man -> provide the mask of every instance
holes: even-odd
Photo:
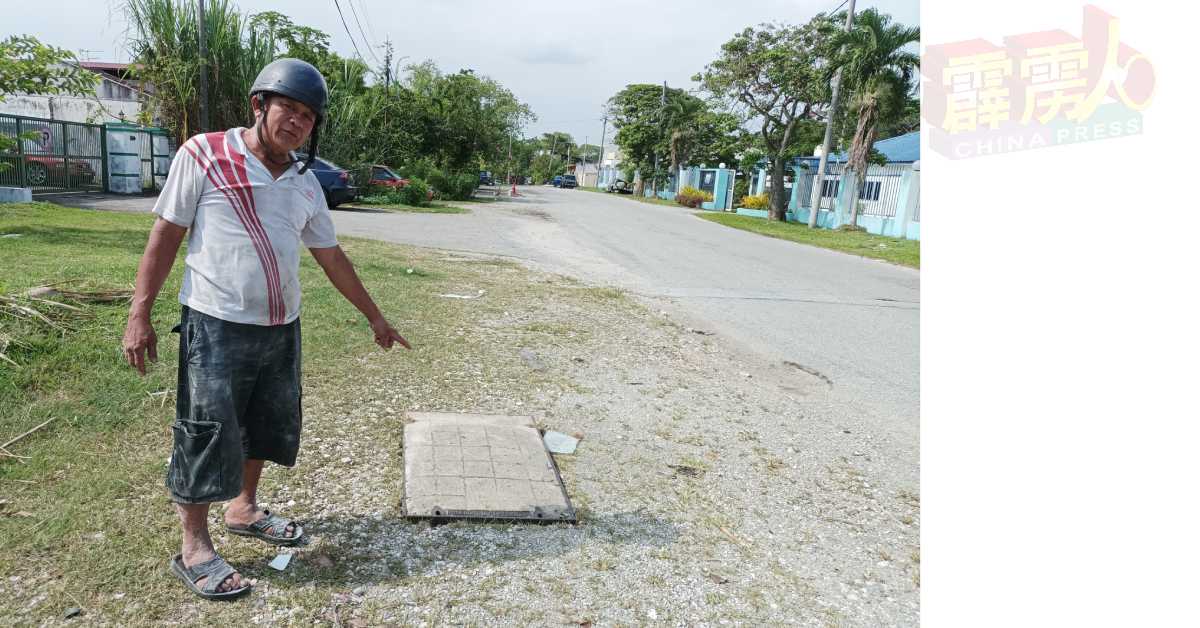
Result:
[[[171,570],[196,594],[207,599],[227,599],[247,593],[251,586],[214,550],[206,522],[211,502],[230,501],[223,516],[229,532],[283,546],[299,542],[304,530],[293,521],[257,508],[256,491],[265,460],[292,467],[298,452],[301,422],[299,250],[306,246],[335,287],[365,315],[380,347],[411,346],[382,316],[338,244],[320,184],[308,168],[316,154],[320,127],[328,99],[326,83],[317,69],[301,60],[281,59],[266,66],[257,77],[249,95],[255,126],[195,136],[180,147],[154,211],[158,215],[140,264],[123,344],[127,361],[144,375],[146,358],[156,362],[156,334],[150,322],[152,306],[170,270],[184,235],[189,234],[181,294],[180,353],[174,445],[166,483],[183,525],[182,550],[171,560]],[[302,166],[291,155],[307,141],[308,159]]]

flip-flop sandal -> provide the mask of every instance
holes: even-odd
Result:
[[[243,526],[227,525],[227,530],[232,534],[242,536],[257,538],[271,544],[284,546],[293,545],[299,542],[303,535],[303,528],[295,521],[276,515],[272,515],[269,510],[264,510],[264,517],[248,525]],[[274,529],[284,533],[288,525],[293,525],[293,535],[289,536],[270,534]]]
[[[189,568],[184,565],[181,554],[177,554],[171,561],[170,567],[172,572],[191,590],[199,597],[210,600],[230,600],[241,596],[249,592],[253,586],[246,584],[239,588],[224,592],[217,591],[222,583],[236,572],[223,558],[218,555],[208,561],[193,566]],[[207,578],[202,588],[196,583],[203,578]]]

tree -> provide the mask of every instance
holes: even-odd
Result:
[[[694,77],[713,98],[738,115],[743,123],[757,121],[764,154],[771,164],[772,189],[769,220],[785,220],[788,201],[784,193],[784,177],[788,154],[795,144],[797,129],[803,121],[814,118],[820,104],[828,101],[830,43],[836,26],[828,16],[819,14],[803,26],[762,24],[758,29],[747,28],[722,46],[721,56]]]
[[[83,70],[78,66],[75,55],[67,50],[44,44],[32,36],[11,36],[0,42],[0,96],[15,94],[49,95],[60,94],[83,95],[93,90],[98,78],[94,73]],[[0,134],[0,153],[11,151],[22,139],[33,139],[30,135],[15,137]],[[8,169],[10,164],[0,162],[0,172]]]
[[[198,7],[194,0],[126,0],[125,10],[129,23],[128,46],[142,78],[155,87],[150,100],[168,127],[176,130],[176,137],[181,143],[196,131],[191,121],[198,119],[200,102],[196,88],[202,72],[208,77],[208,107],[211,126],[218,129],[245,125],[250,118],[248,91],[259,71],[279,54],[278,44],[269,29],[253,28],[252,19],[242,14],[227,0],[209,0],[206,5],[205,28],[207,59],[199,56]]]
[[[664,121],[665,109],[664,87],[660,85],[642,84],[630,84],[613,96],[607,103],[609,117],[617,130],[614,141],[621,150],[627,171],[636,171],[642,174],[633,193],[641,195],[643,182],[647,175],[652,179],[658,176],[658,164],[661,158],[665,157],[667,140]],[[683,91],[667,89],[667,93]]]
[[[843,79],[852,94],[851,108],[857,115],[846,168],[855,173],[857,188],[851,195],[850,226],[856,226],[859,196],[865,187],[868,165],[880,127],[904,118],[910,110],[914,87],[913,79],[920,62],[917,53],[905,49],[920,40],[920,28],[891,23],[891,17],[868,8],[858,16],[852,29],[836,37],[837,43],[843,49],[836,61],[843,69]]]
[[[67,50],[44,44],[33,36],[12,36],[0,42],[0,96],[19,93],[41,95],[65,94],[82,95],[94,89],[98,76],[78,67],[75,55]]]

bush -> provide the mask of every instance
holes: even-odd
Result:
[[[676,194],[675,201],[680,204],[692,208],[697,208],[704,202],[712,202],[714,198],[712,194],[690,186],[685,186]]]
[[[435,170],[430,173],[430,182],[436,192],[438,198],[445,200],[469,200],[473,195],[479,181],[479,175],[475,173],[446,174],[440,171]]]
[[[400,204],[405,202],[401,196],[401,189],[389,186],[373,185],[367,188],[367,192],[358,199],[360,203],[385,205],[390,204]]]
[[[759,210],[766,209],[769,205],[769,198],[767,194],[760,194],[747,196],[742,200],[741,207]]]
[[[427,206],[429,203],[429,186],[424,180],[417,178],[410,178],[407,185],[397,190],[401,203],[412,206]]]

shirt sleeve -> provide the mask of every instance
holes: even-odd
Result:
[[[301,234],[301,239],[306,248],[330,248],[338,245],[335,228],[332,221],[332,217],[319,182],[314,174],[308,173],[310,187],[314,190],[313,210]]]
[[[180,146],[170,166],[167,178],[163,188],[158,197],[153,210],[155,214],[172,223],[182,227],[191,227],[196,215],[198,205],[204,186],[206,174],[197,157],[200,153],[194,137]]]

